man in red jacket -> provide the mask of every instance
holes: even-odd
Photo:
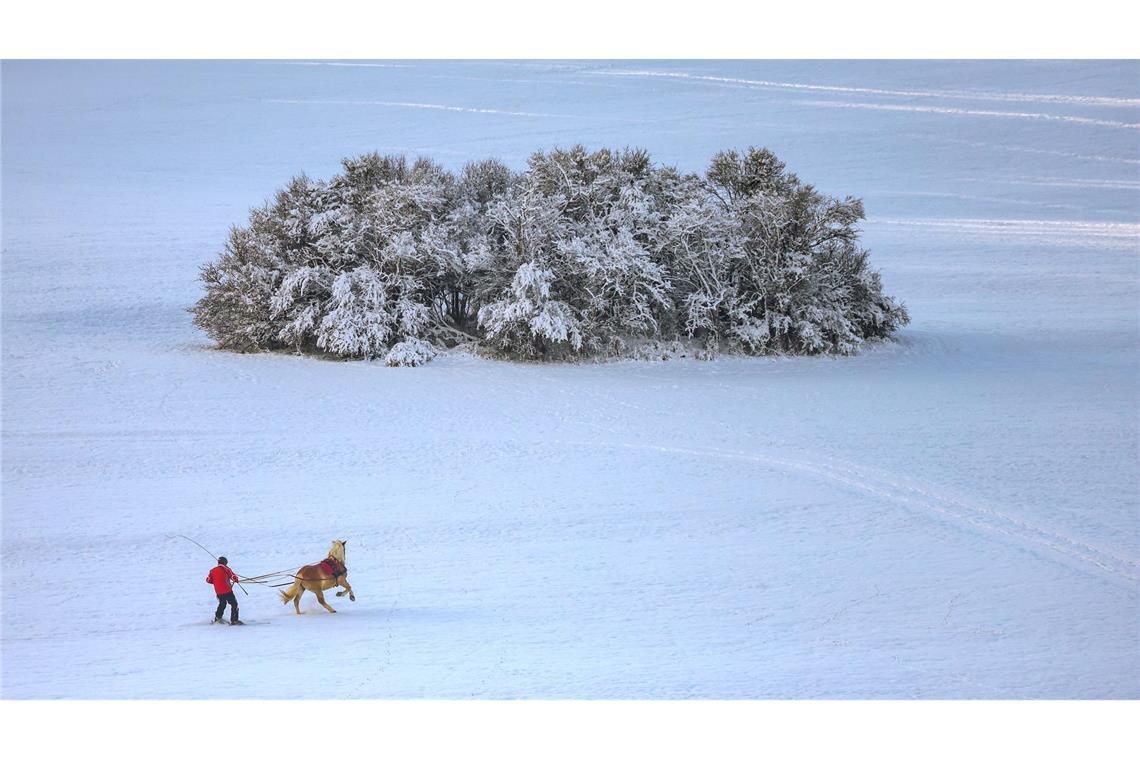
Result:
[[[223,556],[218,558],[218,565],[211,570],[206,578],[206,582],[213,585],[219,602],[215,614],[214,623],[224,622],[222,617],[227,603],[231,606],[231,614],[230,625],[237,625],[243,624],[238,618],[238,604],[232,588],[238,579],[236,574],[228,567],[228,559]]]

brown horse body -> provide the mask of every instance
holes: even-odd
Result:
[[[347,580],[347,569],[345,563],[345,541],[334,540],[327,557],[334,559],[345,572],[335,576],[321,563],[301,567],[294,575],[295,581],[286,591],[281,592],[283,603],[293,601],[297,615],[302,613],[299,607],[300,599],[305,590],[313,591],[319,603],[330,613],[337,612],[325,601],[323,591],[339,586],[345,590],[335,593],[339,597],[348,594],[351,601],[355,601],[355,596]]]

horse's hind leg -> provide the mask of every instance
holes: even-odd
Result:
[[[299,581],[298,583],[298,590],[292,598],[295,606],[295,610],[298,615],[305,614],[299,609],[299,604],[301,597],[306,589]]]
[[[318,601],[327,611],[331,613],[335,613],[337,611],[327,604],[324,598],[323,590],[316,588],[312,589],[313,593],[317,596]]]

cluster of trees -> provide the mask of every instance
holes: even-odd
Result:
[[[495,160],[471,163],[456,175],[428,159],[372,154],[343,161],[343,172],[325,182],[298,176],[266,206],[252,210],[248,226],[232,229],[222,257],[201,270],[207,293],[192,310],[196,323],[223,348],[240,351],[286,349],[345,357],[384,358],[389,364],[414,365],[430,360],[438,348],[470,341],[492,355],[546,360],[625,353],[647,339],[696,341],[706,353],[790,354],[851,353],[867,340],[885,338],[909,320],[903,305],[882,294],[880,279],[858,241],[861,201],[826,197],[799,180],[767,149],[717,153],[703,177],[652,164],[645,150],[590,151],[578,146],[534,154],[520,173]]]

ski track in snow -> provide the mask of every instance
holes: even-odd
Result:
[[[918,98],[1051,104],[1065,106],[1140,109],[1140,99],[1099,96],[948,90],[920,90],[809,84],[803,83],[639,70],[595,71],[601,76],[661,78],[691,82],[804,92],[864,95],[898,98]],[[804,100],[797,103],[812,107],[858,109],[935,114],[1036,120],[1124,129],[1140,129],[1140,123],[1083,116],[1038,112],[1002,111],[987,109],[844,101]]]
[[[997,143],[973,140],[965,140],[938,136],[928,133],[918,134],[908,133],[906,137],[932,143],[945,145],[960,146],[1030,155],[1053,156],[1084,161],[1089,161],[1136,166],[1140,166],[1140,159],[1117,155],[1102,155],[1050,149],[1038,148],[1022,145]]]
[[[1020,112],[944,107],[870,103],[839,101],[802,101],[803,105],[822,108],[855,109],[947,115],[975,116],[1005,118],[1025,119],[1135,130],[1140,129],[1140,123],[1087,117],[1034,112]]]
[[[486,108],[466,107],[427,103],[368,100],[313,100],[291,99],[264,99],[265,103],[304,105],[335,105],[374,106],[447,111],[468,113],[502,115],[538,118],[571,118],[566,114],[561,114],[505,110]]]
[[[394,63],[354,62],[310,61],[262,61],[259,65],[298,66],[327,67],[364,68],[397,69],[410,68],[412,64]]]
[[[1057,209],[1069,211],[1082,211],[1083,207],[1076,204],[1061,203],[995,196],[979,195],[975,194],[911,190],[883,191],[881,195],[890,196],[907,197],[944,198],[958,199],[970,202],[986,202],[1001,205],[1032,207],[1047,209]]]
[[[880,225],[921,228],[947,233],[993,237],[1007,237],[1031,239],[1056,245],[1066,245],[1080,248],[1099,247],[1115,250],[1140,249],[1140,224],[1122,223],[1104,223],[1073,220],[995,219],[906,219],[876,218],[866,226]]]
[[[1140,193],[1140,181],[1132,180],[1079,179],[1075,178],[1069,179],[1058,177],[1026,177],[1021,178],[998,180],[988,180],[999,184],[1028,185],[1046,187],[1063,187],[1114,190],[1121,190],[1133,193]],[[963,181],[978,182],[977,178],[963,178]]]
[[[1037,550],[1045,556],[1060,555],[1081,565],[1090,565],[1130,584],[1140,580],[1140,562],[1097,548],[1077,538],[1037,526],[992,507],[939,494],[930,485],[906,483],[901,475],[884,473],[875,474],[848,463],[844,465],[792,460],[754,453],[631,444],[615,444],[623,448],[659,451],[665,453],[746,461],[801,473],[913,508],[920,513],[937,514],[982,533],[996,534]]]
[[[935,90],[896,89],[810,84],[794,82],[764,80],[645,70],[594,71],[602,76],[662,78],[698,82],[738,85],[762,89],[780,89],[815,92],[830,92],[897,97],[978,100],[1042,103],[1103,107],[1140,108],[1140,99],[1099,96],[1067,95],[1041,93],[1037,94],[993,91]]]

